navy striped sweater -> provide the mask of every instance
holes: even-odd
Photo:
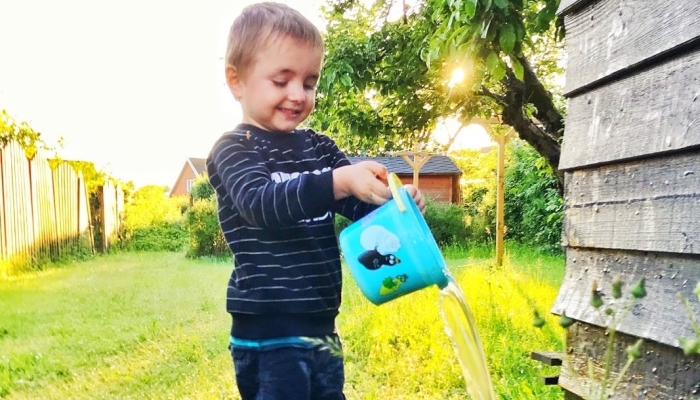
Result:
[[[349,161],[330,138],[310,130],[297,130],[293,133],[271,133],[251,125],[242,124],[221,137],[213,146],[206,163],[209,179],[215,190],[218,203],[218,218],[226,240],[234,256],[234,268],[228,283],[226,307],[233,318],[232,336],[243,339],[260,339],[290,336],[320,336],[332,333],[340,304],[342,283],[340,257],[334,226],[335,212],[355,221],[377,207],[351,197],[338,201],[334,200],[332,169],[349,165]]]

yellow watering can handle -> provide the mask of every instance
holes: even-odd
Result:
[[[400,178],[394,173],[390,173],[388,177],[389,188],[390,188],[393,197],[400,212],[405,212],[406,208],[403,202],[399,193],[399,189],[402,185]]]

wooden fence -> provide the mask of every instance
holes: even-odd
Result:
[[[108,221],[108,227],[99,226],[107,239],[116,237],[119,218],[123,205],[123,196],[120,189],[111,184],[102,189],[103,197],[110,199],[108,208],[101,205],[91,206],[86,186],[81,174],[64,162],[53,169],[46,158],[36,155],[32,160],[28,160],[23,149],[17,143],[11,142],[0,150],[0,276],[11,270],[26,265],[39,264],[60,259],[67,255],[89,255],[95,251],[91,209],[107,209],[102,221]],[[102,250],[109,246],[100,243],[97,250]]]

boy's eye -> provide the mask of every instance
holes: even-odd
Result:
[[[287,82],[285,81],[273,81],[273,84],[278,87],[285,87],[287,84]]]
[[[306,90],[314,90],[316,89],[316,85],[314,84],[305,84],[304,87]]]

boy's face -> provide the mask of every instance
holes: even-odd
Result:
[[[290,37],[279,37],[273,39],[259,50],[253,62],[243,75],[230,66],[226,68],[227,83],[234,96],[241,104],[243,115],[243,122],[254,125],[269,131],[280,132],[291,132],[308,117],[315,104],[316,87],[320,74],[322,55],[322,50],[300,42]]]

